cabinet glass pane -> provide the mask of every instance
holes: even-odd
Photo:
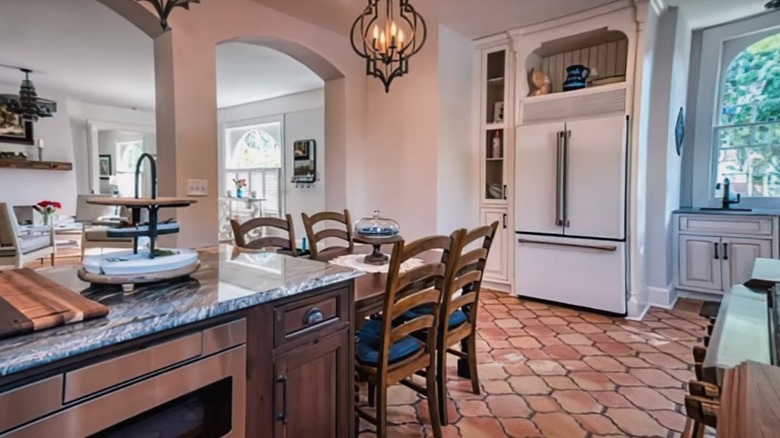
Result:
[[[504,130],[486,130],[486,137],[485,176],[486,185],[485,192],[485,199],[505,199],[504,186],[505,188],[504,175]]]
[[[485,96],[486,98],[486,123],[501,123],[504,119],[504,102],[505,80],[505,73],[506,51],[491,52],[487,56],[487,67],[486,90]]]

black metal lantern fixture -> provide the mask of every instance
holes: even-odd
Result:
[[[418,53],[425,43],[427,35],[427,29],[424,19],[407,0],[368,0],[368,5],[354,23],[351,32],[351,43],[355,52],[366,60],[367,75],[379,78],[388,93],[392,80],[409,72],[409,58]]]
[[[200,0],[135,0],[141,2],[146,1],[152,4],[160,19],[160,23],[164,31],[166,31],[170,29],[168,25],[168,18],[174,7],[181,7],[188,10],[190,3],[200,3]]]
[[[57,105],[55,101],[38,97],[35,87],[29,76],[32,70],[25,68],[6,66],[4,67],[17,68],[25,74],[18,95],[14,95],[6,94],[0,95],[0,104],[4,105],[9,112],[19,115],[23,121],[37,122],[41,118],[51,117],[57,110]]]

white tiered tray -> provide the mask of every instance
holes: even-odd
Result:
[[[161,249],[157,251],[172,252],[173,254],[150,258],[148,248],[135,254],[130,250],[98,256],[85,256],[82,267],[78,272],[78,277],[84,281],[103,284],[120,284],[124,285],[162,281],[189,275],[199,268],[198,252],[190,249]]]

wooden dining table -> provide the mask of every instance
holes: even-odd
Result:
[[[358,322],[371,315],[377,314],[382,312],[387,284],[387,273],[376,273],[368,272],[364,275],[354,279],[355,312],[355,321]],[[422,254],[417,257],[427,263],[433,263],[438,262],[441,258],[441,254],[431,251]],[[342,253],[330,254],[319,254],[315,259],[319,261],[328,262],[339,256],[343,255]],[[357,245],[354,249],[353,254],[370,254],[372,250],[371,246]],[[382,252],[388,255],[391,254],[393,245],[383,245]]]

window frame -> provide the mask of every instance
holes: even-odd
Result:
[[[691,79],[693,84],[698,83],[693,124],[694,136],[691,171],[691,204],[696,207],[720,207],[721,199],[715,196],[718,162],[718,140],[715,134],[720,124],[720,115],[725,89],[726,71],[736,56],[751,45],[780,31],[778,20],[780,12],[771,12],[735,22],[704,29],[701,33],[701,46],[698,72],[693,65]],[[780,208],[780,197],[743,197],[740,206],[750,208]]]
[[[287,196],[286,171],[287,160],[286,151],[285,126],[284,116],[280,115],[279,116],[259,117],[220,123],[218,165],[218,180],[219,198],[225,198],[228,190],[234,190],[234,188],[226,186],[227,170],[227,162],[228,148],[234,147],[229,143],[230,139],[230,131],[242,128],[272,124],[278,124],[279,128],[279,135],[278,142],[280,147],[281,159],[279,186],[280,199],[279,202],[279,214],[282,218],[286,211]],[[254,169],[242,169],[241,172],[250,172]]]

